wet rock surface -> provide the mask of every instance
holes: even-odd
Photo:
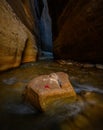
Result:
[[[68,75],[66,73],[62,72],[58,72],[56,73],[52,73],[48,75],[42,75],[38,77],[33,79],[26,87],[24,94],[25,100],[26,100],[32,104],[34,106],[35,106],[42,111],[46,111],[50,104],[51,104],[57,100],[58,99],[73,97],[77,96],[76,95],[76,94],[68,78]]]

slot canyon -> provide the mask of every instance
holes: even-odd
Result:
[[[0,130],[47,130],[103,130],[103,124],[102,126],[103,118],[103,0],[54,0],[0,0]],[[24,99],[24,91],[26,91],[26,99],[29,94],[30,101],[37,105],[42,102],[42,106],[46,102],[50,102],[47,111],[42,112],[34,106],[28,102]],[[64,86],[69,85],[74,88],[70,91]],[[33,85],[35,85],[35,92],[38,88],[39,95],[38,93],[33,93],[34,90]],[[65,89],[65,93],[61,91],[63,86]],[[44,93],[48,94],[46,98],[45,97]],[[53,98],[53,102],[51,102],[50,98]],[[66,80],[64,79],[66,74]],[[61,98],[63,96],[66,98]],[[60,91],[62,95],[60,95]],[[33,102],[34,96],[35,98]]]

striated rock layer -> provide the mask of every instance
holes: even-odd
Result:
[[[36,61],[37,53],[36,40],[35,38],[26,26],[24,26],[20,20],[13,11],[9,4],[5,1],[7,0],[0,0],[0,71],[7,70],[7,69],[19,66],[20,64],[25,62]]]
[[[35,14],[36,16],[35,12],[36,13],[35,11],[34,0],[6,0],[12,8],[13,10],[22,22],[32,33],[37,35],[37,25],[35,25],[36,21]]]
[[[36,107],[42,111],[46,111],[52,103],[59,99],[67,98],[71,97],[75,97],[76,95],[76,94],[68,78],[68,75],[66,73],[62,72],[58,72],[56,73],[52,73],[49,75],[42,75],[38,77],[33,79],[27,86],[24,93],[25,100],[35,107]]]
[[[52,36],[51,23],[51,19],[50,19],[48,7],[47,0],[7,0],[8,2],[11,6],[15,12],[16,14],[20,19],[26,27],[28,27],[29,30],[35,35],[36,35],[37,41],[37,45],[39,50],[42,51],[52,51]],[[41,52],[40,53],[41,55]]]
[[[103,49],[103,1],[101,0],[70,0],[67,2],[66,0],[66,4],[64,3],[65,1],[62,1],[65,5],[60,13],[57,9],[54,9],[54,14],[59,12],[59,16],[58,17],[55,21],[57,28],[58,36],[56,33],[56,37],[54,41],[54,48],[53,46],[54,52],[54,57],[57,58],[67,59],[71,59],[75,60],[88,62],[103,63],[103,53],[102,55]],[[52,20],[54,17],[56,17],[52,15]],[[56,2],[57,1],[53,2],[52,0],[52,4]],[[47,0],[49,1],[51,0]]]

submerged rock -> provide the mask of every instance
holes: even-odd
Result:
[[[50,104],[51,104],[57,100],[58,99],[66,98],[68,97],[72,97],[76,96],[76,94],[68,78],[68,75],[66,73],[62,72],[58,72],[56,73],[52,73],[49,75],[42,75],[38,77],[33,79],[27,86],[25,89],[24,94],[24,95],[26,101],[31,103],[34,107],[36,107],[41,110],[44,111],[46,111]]]

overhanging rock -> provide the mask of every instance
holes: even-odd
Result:
[[[24,94],[25,100],[35,107],[36,107],[41,110],[44,111],[46,111],[50,104],[54,102],[58,99],[66,98],[71,97],[77,96],[76,95],[76,94],[69,80],[69,78],[67,74],[63,72],[59,72],[55,73],[51,73],[50,75],[42,75],[36,78],[35,78],[26,86]]]

